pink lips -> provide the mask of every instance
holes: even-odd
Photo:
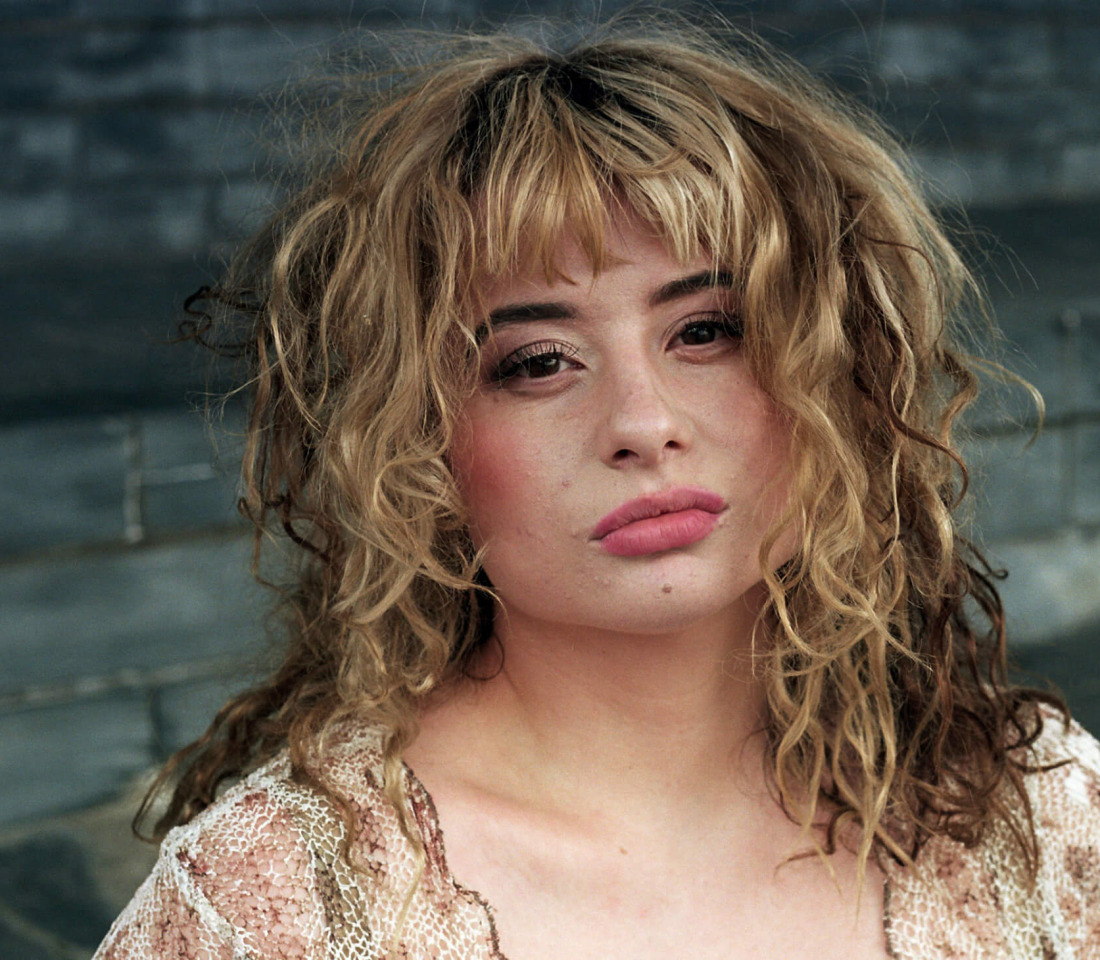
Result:
[[[643,496],[627,502],[602,518],[592,532],[592,539],[599,541],[604,550],[617,556],[638,556],[661,552],[689,545],[706,537],[713,529],[727,503],[717,494],[699,487],[679,487],[662,493]]]

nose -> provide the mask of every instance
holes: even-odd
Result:
[[[612,375],[608,375],[601,389],[602,413],[599,443],[601,456],[605,463],[616,468],[657,465],[670,456],[689,449],[692,437],[692,423],[686,406],[678,401],[673,385],[663,378],[660,371],[645,363],[634,363]]]

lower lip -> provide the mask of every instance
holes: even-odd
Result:
[[[699,509],[689,509],[665,514],[627,524],[609,533],[599,541],[605,551],[616,556],[639,556],[662,552],[687,546],[705,538],[717,524],[718,514]]]

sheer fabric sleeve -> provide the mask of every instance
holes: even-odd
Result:
[[[1060,718],[1049,716],[1045,719],[1057,735],[1040,740],[1041,761],[1048,763],[1069,760],[1062,766],[1032,778],[1037,832],[1040,844],[1039,894],[1045,902],[1046,912],[1058,921],[1052,925],[1051,945],[1054,956],[1080,959],[1100,957],[1100,744],[1075,722],[1063,728]]]
[[[232,960],[236,955],[229,926],[202,895],[193,889],[182,889],[164,848],[154,870],[138,890],[130,903],[115,922],[92,960],[144,960],[148,958],[182,958],[186,960]]]
[[[1025,863],[1005,824],[995,824],[981,844],[968,848],[943,836],[932,838],[909,868],[887,863],[889,894],[886,928],[891,955],[899,960],[1002,960],[1007,957],[1032,957],[1047,960],[1094,960],[1100,956],[1100,745],[1076,723],[1064,724],[1058,713],[1043,707],[1044,730],[1027,762],[1047,769],[1027,774],[1024,780],[1031,803],[1038,850],[1038,873],[1031,885]]]
[[[264,789],[252,786],[227,797],[187,826],[172,831],[164,840],[156,867],[110,930],[93,960],[265,960],[291,957],[318,960],[325,956],[326,927],[309,849],[289,812]]]

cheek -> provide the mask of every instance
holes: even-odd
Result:
[[[752,380],[746,377],[731,384],[723,411],[715,421],[723,426],[713,434],[715,444],[728,452],[730,492],[742,514],[746,529],[753,530],[756,537],[763,537],[775,522],[783,516],[789,504],[792,479],[791,429],[788,421],[771,400]],[[777,567],[793,556],[800,538],[794,529],[785,529],[774,546],[771,555],[771,566]]]
[[[494,528],[525,512],[533,496],[539,478],[537,445],[533,445],[529,432],[513,428],[505,418],[483,416],[475,409],[468,413],[457,431],[451,457],[451,465],[468,511],[470,532],[476,546],[481,546],[494,532]]]
[[[790,505],[793,474],[790,425],[769,403],[767,413],[761,422],[755,461],[750,467],[758,478],[759,490],[759,517],[762,534],[783,517]],[[773,569],[790,560],[798,550],[801,542],[801,533],[794,525],[788,525],[781,533],[770,554],[770,564]]]

